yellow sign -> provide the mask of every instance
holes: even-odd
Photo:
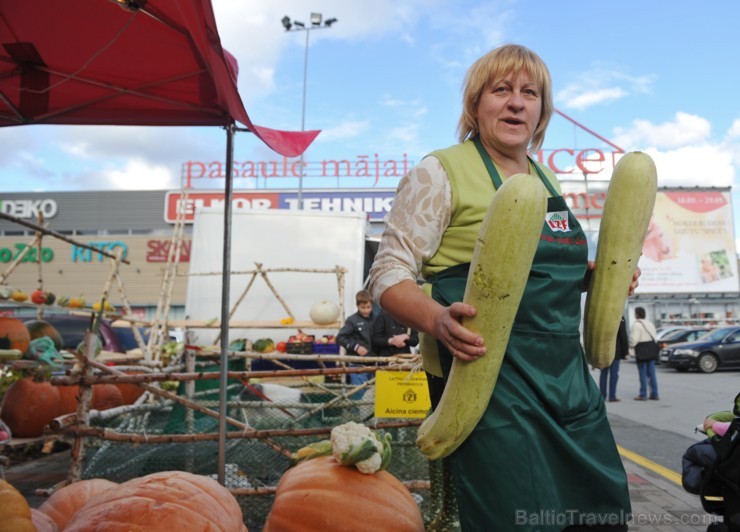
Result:
[[[375,376],[376,380],[375,387],[375,418],[425,418],[431,406],[425,372],[387,371],[377,371]]]

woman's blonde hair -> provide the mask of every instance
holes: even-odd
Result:
[[[465,77],[463,95],[463,108],[457,129],[459,142],[476,136],[479,132],[477,117],[477,107],[483,90],[512,72],[517,73],[521,71],[527,72],[540,90],[542,102],[541,116],[530,142],[530,151],[534,152],[540,149],[544,141],[545,133],[554,109],[552,97],[552,85],[550,75],[546,65],[538,55],[524,46],[512,44],[506,44],[492,50],[477,60],[470,68]]]

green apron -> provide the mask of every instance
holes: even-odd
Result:
[[[587,266],[587,242],[582,229],[563,198],[557,194],[539,168],[535,165],[540,178],[553,195],[548,201],[547,217],[492,397],[484,415],[473,432],[450,458],[463,530],[499,531],[514,530],[557,531],[573,524],[625,524],[631,511],[626,474],[616,448],[602,397],[589,372],[581,344],[579,330],[582,287]],[[443,271],[431,278],[433,298],[446,306],[463,299],[469,264],[462,264]],[[477,144],[496,188],[501,187],[501,180],[490,158],[481,145]],[[443,373],[446,380],[452,361],[451,354],[438,342]],[[429,383],[434,405],[439,401],[440,383]]]

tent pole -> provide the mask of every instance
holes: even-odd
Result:
[[[231,254],[232,190],[233,144],[235,124],[232,122],[225,127],[227,136],[224,208],[223,253],[222,272],[221,323],[220,381],[218,437],[218,481],[221,485],[225,485],[225,453],[226,431],[227,402],[228,368],[229,326]]]

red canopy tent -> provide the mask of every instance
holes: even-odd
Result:
[[[219,125],[227,131],[223,274],[221,325],[221,390],[226,390],[231,232],[231,169],[233,165],[233,135],[238,121],[277,153],[291,158],[304,153],[319,131],[288,132],[257,126],[249,119],[236,87],[238,68],[235,59],[222,48],[210,0],[5,0],[0,6],[0,126],[40,124],[93,125],[193,126]],[[222,392],[219,432],[219,479],[223,484],[226,403]]]
[[[236,87],[237,66],[235,60],[221,45],[210,0],[76,0],[69,2],[54,0],[35,0],[0,3],[0,126],[39,124],[130,125],[227,125],[239,121],[277,153],[290,157],[301,155],[319,132],[284,132],[252,124]]]

